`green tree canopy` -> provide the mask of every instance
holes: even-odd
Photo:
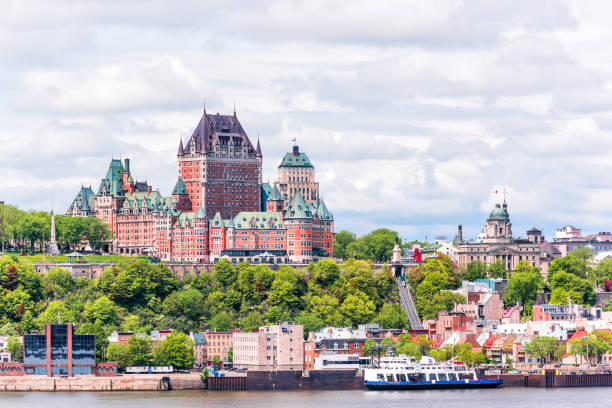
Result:
[[[119,370],[124,370],[130,363],[130,352],[129,347],[125,345],[120,343],[113,343],[108,346],[106,353],[106,361],[117,361]]]
[[[128,342],[129,348],[129,365],[134,366],[148,366],[152,364],[153,360],[153,355],[150,343],[147,339],[135,336],[131,336]]]
[[[506,304],[514,304],[520,301],[525,310],[531,310],[534,303],[538,296],[542,291],[544,284],[543,278],[538,268],[532,267],[526,260],[520,261],[515,270],[511,275],[506,289],[507,293],[504,298]]]
[[[353,243],[356,239],[356,235],[348,230],[343,230],[334,234],[333,241],[333,256],[336,258],[345,259],[349,257],[348,249],[349,245]]]
[[[180,332],[173,331],[162,343],[155,351],[155,361],[158,365],[167,366],[172,366],[178,369],[185,369],[192,368],[195,362],[194,345],[193,341],[186,335]]]

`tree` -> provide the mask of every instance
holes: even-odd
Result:
[[[119,314],[116,305],[104,295],[93,302],[90,301],[86,304],[83,316],[84,320],[91,322],[99,321],[104,326],[117,326],[119,322]]]
[[[376,340],[371,339],[367,339],[364,344],[362,351],[364,356],[372,356],[373,350],[373,349],[377,344]]]
[[[129,347],[121,343],[113,343],[108,346],[106,352],[106,361],[117,361],[119,370],[122,370],[130,364],[130,352]]]
[[[221,311],[212,317],[209,322],[209,328],[215,331],[229,331],[234,325],[232,318],[225,311]]]
[[[594,253],[592,249],[586,246],[582,246],[584,247],[578,247],[572,250],[569,254],[569,255],[582,260],[583,261],[587,264],[592,260],[595,254]]]
[[[536,357],[541,365],[547,364],[552,362],[554,358],[557,349],[558,343],[557,339],[551,336],[535,336],[532,341],[525,346],[525,353],[532,356]]]
[[[382,328],[390,329],[391,328],[398,329],[409,328],[409,323],[405,311],[401,308],[399,304],[395,303],[391,304],[388,303],[383,305],[378,315],[374,318],[374,322],[378,323]]]
[[[467,266],[466,277],[470,282],[474,282],[478,279],[482,279],[486,277],[486,264],[478,260],[470,262]]]
[[[13,361],[18,362],[23,362],[23,346],[18,337],[10,337],[7,342],[7,346],[6,347],[7,351],[11,353],[11,357]]]
[[[56,298],[63,298],[67,294],[74,290],[75,286],[75,282],[72,277],[70,272],[68,270],[57,267],[49,270],[45,278],[43,278],[45,289]]]
[[[507,293],[504,298],[506,304],[514,304],[520,300],[525,310],[531,310],[534,303],[544,286],[544,282],[538,268],[532,267],[526,260],[520,261],[515,270],[511,275],[506,289]]]
[[[330,259],[323,259],[316,263],[312,263],[308,266],[309,278],[309,282],[313,282],[323,287],[327,287],[333,284],[340,276],[340,270],[336,262]]]
[[[374,304],[367,295],[358,296],[350,294],[346,298],[340,308],[340,312],[351,325],[355,325],[361,323],[366,323],[371,321],[375,314],[376,308]]]
[[[163,310],[165,314],[177,317],[184,316],[189,320],[197,322],[205,314],[206,310],[205,299],[202,293],[196,289],[192,288],[187,285],[180,291],[173,292],[163,301]]]
[[[129,364],[132,366],[148,366],[152,364],[153,360],[153,356],[151,347],[149,341],[145,338],[135,336],[131,336],[128,341],[129,349]]]
[[[488,266],[489,276],[489,277],[494,279],[498,279],[500,278],[505,279],[507,274],[506,268],[501,260],[501,259],[498,258],[494,263],[492,263]]]
[[[563,271],[567,273],[575,275],[581,278],[586,278],[587,268],[587,264],[586,260],[574,256],[570,254],[564,257],[555,259],[553,261],[550,265],[548,269],[548,280],[551,281],[554,277],[555,274],[559,271]]]
[[[85,231],[85,235],[91,247],[95,250],[99,250],[105,242],[112,238],[111,233],[108,226],[96,217],[87,217],[87,226]]]
[[[185,369],[192,368],[195,362],[194,345],[193,341],[186,335],[180,332],[174,331],[169,335],[155,351],[155,360],[158,365],[167,366],[172,366],[178,369]]]
[[[308,336],[309,332],[316,332],[321,328],[325,326],[325,322],[315,314],[310,312],[302,311],[296,319],[296,323],[302,325],[304,329],[303,332],[305,340]]]
[[[333,257],[338,258],[345,259],[349,257],[349,254],[347,250],[349,245],[354,242],[356,238],[355,234],[347,230],[343,230],[334,234],[333,241]]]
[[[226,259],[222,259],[216,262],[214,270],[214,274],[217,281],[222,287],[227,288],[233,286],[237,280],[238,276],[234,267],[230,261]]]
[[[566,304],[568,296],[576,303],[586,305],[592,305],[595,301],[595,294],[592,284],[587,280],[573,274],[568,273],[562,270],[559,270],[549,279],[550,287],[552,291],[551,302],[552,304],[552,296],[554,296],[556,301],[564,303],[555,303],[558,304]]]
[[[63,302],[55,300],[57,301],[51,301],[44,311],[37,317],[36,322],[39,327],[41,327],[47,324],[53,324],[58,323],[58,318],[63,322],[73,322],[76,320],[72,313],[66,307]]]
[[[240,321],[240,326],[243,332],[252,332],[259,328],[259,327],[264,325],[263,318],[260,312],[255,311],[251,311],[244,317]]]
[[[339,309],[339,301],[337,298],[327,294],[320,296],[312,296],[309,302],[310,310],[328,326],[342,326],[344,323],[344,319]]]
[[[37,327],[35,323],[34,318],[30,310],[27,310],[23,315],[19,324],[19,330],[22,335],[24,334],[28,334]]]
[[[229,362],[233,362],[233,346],[229,348],[227,354],[227,361]]]
[[[211,360],[214,367],[219,367],[221,362],[221,359],[219,355],[218,354],[214,354],[216,355],[213,355]]]

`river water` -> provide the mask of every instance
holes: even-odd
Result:
[[[25,392],[18,393],[8,392],[0,392],[0,408],[93,408],[97,407],[180,408],[208,407],[249,408],[289,408],[298,407],[329,408],[333,407],[368,408],[417,408],[421,407],[434,408],[457,407],[484,408],[511,407],[531,408],[558,407],[585,408],[612,407],[611,389],[604,387],[598,388],[566,388],[550,389],[528,388],[506,388],[485,390],[371,391],[191,391],[151,392],[75,392],[71,393]]]

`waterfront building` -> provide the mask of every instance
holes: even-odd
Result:
[[[23,363],[25,374],[31,374],[53,376],[65,375],[69,376],[78,375],[96,375],[96,358],[95,335],[89,334],[75,334],[73,324],[46,324],[45,334],[30,334],[24,335]]]
[[[471,261],[479,261],[490,264],[500,260],[507,270],[513,270],[522,259],[528,262],[533,266],[540,268],[541,272],[546,276],[549,265],[555,257],[560,256],[559,251],[552,245],[547,245],[545,238],[540,230],[533,228],[527,232],[527,239],[514,238],[512,234],[512,227],[509,216],[507,204],[504,200],[503,204],[496,204],[486,220],[484,236],[480,237],[479,242],[463,242],[461,224],[458,228],[456,251],[459,266],[466,267]]]
[[[240,332],[233,333],[233,361],[234,367],[252,370],[302,370],[304,361],[303,334],[303,326],[290,323],[279,323],[275,325],[259,327],[258,331],[250,333]]]
[[[194,366],[197,368],[207,367],[206,366],[208,362],[207,353],[207,346],[206,337],[204,333],[191,333],[190,337],[191,337],[194,342],[194,346],[195,360]]]
[[[371,357],[362,356],[358,353],[350,354],[323,353],[315,358],[314,367],[315,370],[358,370],[363,367],[367,367],[371,365]]]
[[[208,331],[203,333],[204,337],[204,342],[201,347],[205,348],[206,350],[202,350],[203,357],[207,359],[207,365],[212,364],[213,356],[218,355],[222,364],[228,362],[228,355],[229,349],[233,347],[233,337],[234,331],[230,331],[226,332],[222,331]],[[239,329],[235,330],[239,332]],[[235,349],[234,351],[234,357],[235,355]]]
[[[105,176],[101,181],[96,193],[89,187],[82,186],[65,214],[75,216],[96,216],[108,225],[114,238],[102,249],[119,254],[143,254],[157,257],[165,261],[206,263],[225,258],[233,262],[270,263],[307,263],[331,256],[333,252],[333,216],[319,195],[319,185],[315,178],[315,169],[308,157],[295,145],[292,152],[286,154],[278,168],[278,180],[272,184],[262,182],[262,155],[259,139],[254,147],[235,114],[231,115],[207,114],[205,110],[192,135],[185,145],[180,140],[177,155],[179,174],[170,196],[164,196],[146,182],[134,181],[130,167],[130,160],[112,160]]]

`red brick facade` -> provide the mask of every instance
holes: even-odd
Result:
[[[314,168],[304,153],[288,153],[279,167],[279,181],[273,185],[262,184],[262,156],[259,141],[253,146],[235,115],[208,114],[204,112],[191,137],[185,145],[180,141],[178,152],[179,177],[170,197],[164,197],[145,182],[135,182],[132,178],[129,159],[111,161],[106,177],[102,179],[97,194],[90,188],[82,187],[66,214],[76,216],[96,216],[107,223],[114,237],[104,249],[119,254],[146,254],[168,261],[207,263],[226,257],[235,262],[248,261],[252,263],[306,263],[331,256],[333,249],[333,218],[318,194],[318,183],[314,181]]]

